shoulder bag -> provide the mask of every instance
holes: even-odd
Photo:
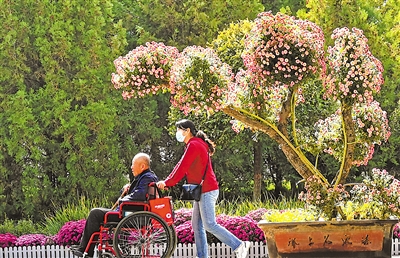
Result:
[[[202,185],[204,181],[205,177],[208,167],[210,159],[209,155],[208,158],[208,160],[205,171],[203,175],[202,180],[200,183],[201,184],[183,184],[182,186],[182,190],[181,194],[180,199],[186,201],[200,201],[202,190]]]

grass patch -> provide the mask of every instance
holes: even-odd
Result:
[[[291,209],[304,208],[304,203],[296,199],[284,198],[280,200],[272,199],[262,202],[263,201],[240,200],[231,201],[221,200],[218,201],[215,208],[216,210],[216,214],[224,214],[234,216],[244,216],[250,212],[261,208],[270,209]],[[192,208],[192,204],[190,202],[186,202],[178,200],[174,201],[174,209],[187,208]]]
[[[54,205],[55,209],[54,214],[45,217],[45,220],[40,227],[43,234],[50,235],[56,235],[61,228],[66,222],[79,220],[87,217],[91,209],[97,207],[110,207],[111,209],[112,204],[108,203],[98,199],[90,200],[86,199],[85,197],[81,197],[77,203],[69,203],[61,207]]]
[[[6,218],[4,222],[0,225],[0,234],[10,233],[16,236],[22,236],[20,235],[39,233],[40,230],[38,228],[32,221],[33,220],[21,220],[17,221],[11,220]]]

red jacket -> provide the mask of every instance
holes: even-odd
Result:
[[[165,183],[167,187],[171,187],[175,185],[186,176],[188,183],[199,184],[201,181],[206,168],[209,157],[208,156],[208,152],[209,148],[206,142],[205,142],[200,138],[196,137],[192,137],[188,142],[186,146],[185,151],[179,162],[176,165],[173,170],[166,179]],[[219,189],[218,188],[218,183],[214,172],[212,167],[211,158],[210,159],[207,170],[205,179],[203,183],[202,191],[203,193]]]

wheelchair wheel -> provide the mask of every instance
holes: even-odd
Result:
[[[171,232],[171,242],[170,255],[169,254],[170,258],[173,254],[176,248],[178,241],[176,231],[174,225],[170,225],[169,227]]]
[[[170,228],[166,222],[159,216],[153,213],[146,211],[140,211],[131,214],[121,220],[115,230],[113,246],[116,253],[117,258],[167,258],[171,256],[172,244],[172,233]]]
[[[99,254],[99,256],[97,257],[102,258],[115,258],[115,256],[111,253],[106,253],[108,252]]]

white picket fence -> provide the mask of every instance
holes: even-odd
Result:
[[[60,246],[56,245],[48,245],[44,246],[31,246],[3,248],[0,248],[0,258],[77,258],[69,251],[69,247]],[[235,256],[231,248],[223,244],[218,243],[216,244],[209,244],[209,258],[234,258]],[[196,255],[195,249],[195,245],[191,244],[178,244],[172,257],[177,258],[194,258]],[[267,246],[262,243],[255,242],[250,250],[248,258],[267,258],[268,256]]]
[[[70,252],[68,247],[53,245],[48,245],[44,246],[37,246],[0,248],[0,258],[77,258]],[[232,250],[224,244],[209,244],[209,258],[234,258],[235,256]],[[192,258],[196,256],[195,249],[195,245],[189,244],[178,244],[178,245],[172,257],[177,258]],[[267,246],[262,243],[254,242],[249,253],[248,258],[267,258],[268,256]],[[400,239],[394,239],[392,249],[392,257],[400,258]]]
[[[393,238],[392,245],[392,253],[393,257],[399,255],[400,255],[400,239],[396,239],[398,238],[394,239]]]

